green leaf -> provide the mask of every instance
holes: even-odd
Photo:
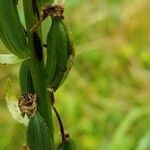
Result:
[[[21,115],[21,113],[18,107],[18,101],[15,94],[12,82],[8,77],[7,81],[6,90],[6,97],[5,97],[8,109],[14,119],[18,121],[18,122],[27,126],[28,124],[28,120],[29,120],[27,116],[24,117],[24,119]]]
[[[0,54],[0,64],[3,65],[10,65],[19,63],[23,61],[24,60],[26,59],[21,59],[16,56],[17,55],[11,54]]]

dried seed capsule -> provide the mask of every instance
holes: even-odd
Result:
[[[38,112],[32,117],[31,116],[29,123],[27,131],[27,143],[30,149],[31,150],[53,150],[51,146],[52,146],[52,144],[50,140],[50,132],[44,120]]]
[[[57,149],[58,150],[76,150],[76,146],[73,140],[71,139],[69,139],[59,145]]]
[[[28,57],[29,55],[29,47],[27,43],[27,38],[26,38],[24,30],[19,18],[17,10],[17,7],[15,3],[18,1],[10,0],[0,0],[0,37],[5,46],[13,53],[19,57],[22,58]]]

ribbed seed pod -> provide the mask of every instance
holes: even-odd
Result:
[[[29,67],[29,62],[30,64],[29,60],[24,60],[26,61],[22,62],[20,69],[20,75],[19,73],[20,81],[20,85],[22,93],[28,92],[34,94],[35,93],[31,74]]]
[[[38,112],[36,112],[36,114],[32,117],[30,119],[27,131],[27,143],[30,149],[31,150],[53,150],[51,146],[52,145],[50,139],[50,133],[48,127],[47,127],[45,122],[44,120]]]
[[[75,54],[75,51],[74,46],[72,40],[71,42],[70,34],[66,25],[63,21],[61,22],[65,30],[66,35],[67,39],[67,48],[68,48],[67,50],[68,58],[71,54],[74,58]]]
[[[56,88],[53,86],[55,82],[60,80],[61,79],[65,71],[66,73],[67,59],[67,39],[65,31],[63,26],[61,22],[63,21],[59,18],[53,18],[52,21],[52,25],[50,30],[48,34],[47,41],[47,55],[46,70],[47,80],[47,84],[49,88]]]
[[[25,58],[29,56],[29,47],[27,43],[27,39],[22,25],[19,18],[17,10],[16,2],[18,2],[15,0],[0,0],[0,37],[5,46],[13,53],[19,57],[21,58]]]
[[[54,85],[55,89],[55,90],[59,88],[63,83],[67,77],[73,65],[75,55],[75,51],[73,43],[71,40],[68,30],[64,22],[62,22],[62,24],[65,30],[67,39],[67,61],[66,70],[63,75],[63,76],[59,82],[56,82],[58,83]]]
[[[58,146],[57,150],[76,150],[76,146],[73,140],[72,139],[68,139],[68,140],[62,143]]]
[[[56,91],[66,78],[71,68],[73,63],[74,53],[74,49],[70,39],[68,31],[66,26],[62,20],[61,18],[53,18],[52,21],[52,26],[48,35],[48,39],[47,42],[48,46],[47,61],[46,65],[47,79],[48,88],[52,89],[55,91]],[[51,54],[53,51],[53,55]]]

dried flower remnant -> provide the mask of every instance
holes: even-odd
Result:
[[[42,10],[43,14],[43,18],[49,16],[53,17],[57,17],[64,18],[63,13],[64,13],[64,9],[63,6],[56,4],[58,5],[53,5],[55,6],[51,5],[47,6]]]
[[[64,10],[63,6],[62,6],[58,4],[56,5],[49,5],[44,7],[42,11],[42,13],[43,13],[41,18],[37,24],[36,24],[32,27],[30,31],[31,33],[37,30],[37,29],[40,25],[42,22],[43,21],[49,16],[51,16],[53,18],[57,17],[58,18],[64,19],[63,12],[64,14]]]
[[[21,112],[23,117],[25,116],[25,113],[28,117],[32,117],[35,113],[37,109],[36,97],[37,96],[30,93],[27,93],[27,92],[23,94],[20,98],[18,102],[18,106]]]

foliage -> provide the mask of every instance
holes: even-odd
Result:
[[[149,50],[150,44],[150,34],[149,30],[150,22],[149,20],[150,6],[149,0],[135,0],[131,1],[125,0],[84,0],[80,1],[69,0],[64,4],[66,5],[65,14],[72,32],[72,36],[76,43],[76,52],[77,54],[74,67],[67,80],[58,92],[56,96],[57,104],[67,130],[71,132],[73,137],[77,143],[78,150],[129,150],[133,149],[138,150],[146,150],[150,149],[149,140],[150,142],[150,114],[149,110],[150,106],[149,102],[150,98],[149,90],[150,92],[150,73],[150,54]],[[3,99],[1,99],[0,112],[0,134],[2,138],[0,142],[0,149],[5,149],[20,150],[20,148],[24,142],[22,138],[23,134],[23,127],[12,120],[6,109],[6,105]],[[12,78],[16,87],[14,88],[18,89],[18,65],[14,65],[13,67],[0,67],[0,97],[4,97],[4,87],[5,83],[4,81],[8,76]],[[46,33],[49,22],[46,20],[43,27]],[[1,51],[6,49],[1,43]],[[57,142],[60,139],[56,136]],[[19,15],[22,15],[21,10]]]

